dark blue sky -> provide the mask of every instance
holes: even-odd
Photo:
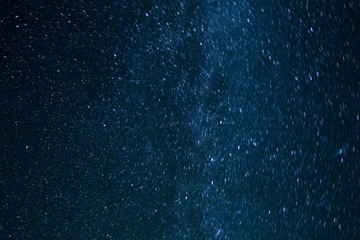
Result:
[[[33,239],[360,239],[360,233],[360,32],[359,3],[355,1],[207,1],[104,1],[100,2],[66,1],[8,1],[0,3],[0,94],[1,98],[0,239]]]

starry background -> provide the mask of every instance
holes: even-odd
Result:
[[[309,1],[246,1],[209,0],[205,1],[76,1],[1,1],[0,6],[0,79],[1,83],[0,239],[31,239],[360,239],[360,2],[327,0]]]

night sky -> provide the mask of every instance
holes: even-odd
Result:
[[[286,0],[129,1],[24,1],[3,0],[0,4],[0,134],[0,239],[305,239],[360,239],[360,2],[348,0]]]

